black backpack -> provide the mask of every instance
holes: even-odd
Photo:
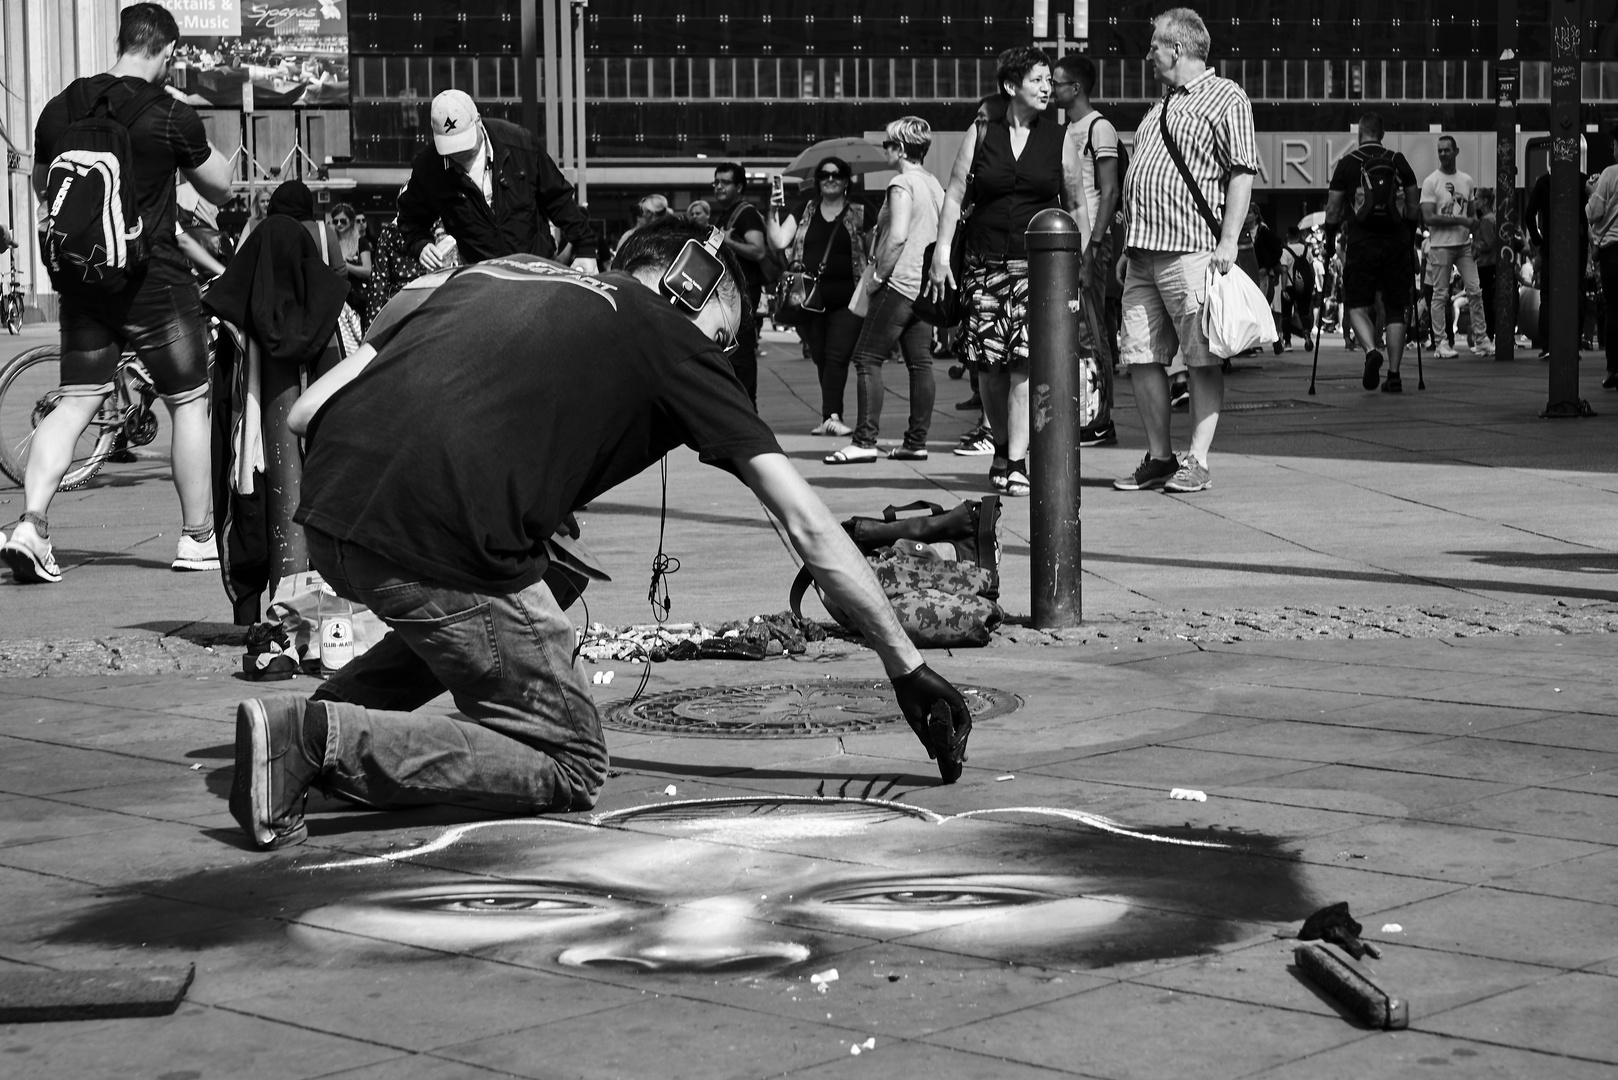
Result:
[[[1118,177],[1120,188],[1120,210],[1122,205],[1122,185],[1130,163],[1128,148],[1120,138],[1117,143]],[[1096,161],[1093,143],[1094,127],[1103,118],[1098,114],[1096,120],[1092,121],[1087,131],[1087,139],[1084,153]]]
[[[145,111],[167,98],[163,89],[149,85],[132,93],[115,111],[111,101],[112,88],[92,99],[86,82],[82,80],[69,87],[67,101],[70,123],[57,142],[48,171],[43,202],[47,214],[42,226],[44,258],[54,285],[62,292],[121,291],[150,256],[150,241],[137,205],[129,128]]]
[[[1396,165],[1398,154],[1384,149],[1380,155],[1361,155],[1360,185],[1353,198],[1353,218],[1359,223],[1389,223],[1402,222],[1405,217],[1405,193]]]
[[[1293,251],[1294,259],[1290,268],[1287,284],[1287,291],[1296,299],[1304,301],[1313,296],[1315,288],[1315,277],[1312,262],[1306,249],[1301,255]]]

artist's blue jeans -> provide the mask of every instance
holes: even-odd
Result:
[[[318,783],[327,791],[386,809],[445,802],[515,814],[589,809],[605,777],[608,759],[598,715],[581,668],[573,661],[574,629],[543,581],[514,594],[487,594],[429,581],[361,547],[306,529],[311,564],[338,595],[367,607],[389,626],[390,634],[327,681],[310,699],[324,703],[328,724],[327,769]],[[414,712],[447,689],[465,719]]]
[[[876,447],[885,391],[881,368],[897,342],[909,373],[909,420],[902,445],[910,449],[925,449],[936,392],[932,366],[930,325],[913,315],[913,301],[887,284],[872,295],[852,360],[857,372],[858,420],[852,442],[862,448]]]

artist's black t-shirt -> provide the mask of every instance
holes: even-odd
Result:
[[[394,300],[406,314],[390,320],[380,315],[371,332],[378,356],[318,412],[310,433],[297,522],[369,549],[432,580],[492,593],[516,592],[540,579],[547,566],[543,545],[566,514],[641,471],[680,444],[695,448],[704,462],[721,465],[781,450],[721,353],[688,319],[631,276],[612,274],[592,277],[535,257],[516,256],[463,267],[433,291],[408,289]]]
[[[1397,174],[1401,192],[1419,184],[1410,165],[1402,153],[1387,150],[1378,144],[1365,144],[1346,154],[1338,161],[1329,184],[1329,190],[1346,194],[1348,201],[1343,227],[1343,239],[1345,243],[1356,243],[1364,239],[1374,238],[1409,236],[1413,225],[1410,219],[1389,221],[1377,220],[1357,221],[1353,213],[1354,196],[1360,190],[1363,165],[1369,159],[1390,155]]]
[[[201,118],[193,108],[165,93],[162,99],[149,107],[129,126],[135,197],[152,255],[151,268],[142,280],[154,284],[187,284],[192,282],[190,264],[180,252],[176,238],[176,169],[195,169],[208,161],[211,151]],[[70,115],[68,100],[72,86],[45,104],[35,128],[35,156],[38,163],[47,167],[56,155],[56,145],[71,123],[83,117]],[[109,73],[84,79],[91,102],[107,93],[114,112],[149,85],[134,76],[117,77]]]

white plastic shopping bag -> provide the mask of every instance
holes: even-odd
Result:
[[[1203,329],[1208,339],[1211,354],[1223,358],[1229,358],[1251,349],[1268,345],[1279,339],[1269,302],[1253,281],[1240,267],[1234,265],[1222,276],[1209,264],[1206,294],[1201,316]]]

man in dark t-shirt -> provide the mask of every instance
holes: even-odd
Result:
[[[746,171],[739,163],[724,163],[715,167],[711,223],[725,232],[725,246],[739,261],[750,313],[757,310],[765,282],[762,264],[768,256],[763,215],[745,198]],[[749,318],[743,339],[730,358],[731,365],[756,407],[757,385],[757,330],[753,319]]]
[[[199,116],[190,106],[152,88],[164,85],[179,35],[174,16],[156,4],[142,2],[121,12],[117,61],[107,73],[78,80],[44,106],[36,126],[33,180],[36,195],[42,199],[58,143],[72,123],[85,117],[78,107],[104,100],[114,116],[128,117],[134,197],[151,256],[120,293],[60,288],[61,396],[58,404],[35,430],[27,467],[25,512],[0,554],[19,583],[60,582],[61,576],[50,545],[47,512],[60,481],[75,458],[74,448],[110,392],[123,348],[132,347],[144,362],[173,420],[172,470],[181,505],[183,529],[171,567],[176,570],[217,570],[219,564],[211,517],[210,422],[206,344],[197,286],[176,239],[176,169],[210,202],[225,202],[230,196],[230,165],[208,142]]]
[[[1328,263],[1340,225],[1345,247],[1343,301],[1356,335],[1367,348],[1362,384],[1366,390],[1376,390],[1383,354],[1376,348],[1375,305],[1380,294],[1385,312],[1388,373],[1381,390],[1392,393],[1402,392],[1400,366],[1406,334],[1407,313],[1412,297],[1412,228],[1420,205],[1418,181],[1403,154],[1383,148],[1384,126],[1379,114],[1367,111],[1359,120],[1358,147],[1340,159],[1330,180],[1326,219]],[[1395,174],[1394,206],[1365,206],[1369,166],[1390,163]]]
[[[304,840],[302,803],[310,786],[385,809],[446,802],[520,814],[592,807],[609,764],[597,714],[576,658],[574,631],[546,580],[549,543],[583,505],[685,444],[747,484],[784,525],[794,545],[832,601],[850,611],[893,680],[900,706],[949,782],[959,775],[971,718],[958,691],[926,667],[898,623],[869,567],[760,422],[723,355],[745,321],[735,262],[702,227],[675,218],[636,229],[619,251],[621,272],[592,277],[535,257],[512,256],[446,273],[435,289],[407,288],[373,324],[371,341],[309,388],[291,414],[291,426],[309,438],[297,521],[304,525],[312,564],[338,594],[368,606],[392,631],[305,700],[291,697],[243,702],[238,711],[233,814],[257,847],[269,849]],[[725,268],[690,316],[671,304],[674,284],[694,279],[667,270],[692,242],[723,257]],[[460,716],[413,712],[448,689]]]

